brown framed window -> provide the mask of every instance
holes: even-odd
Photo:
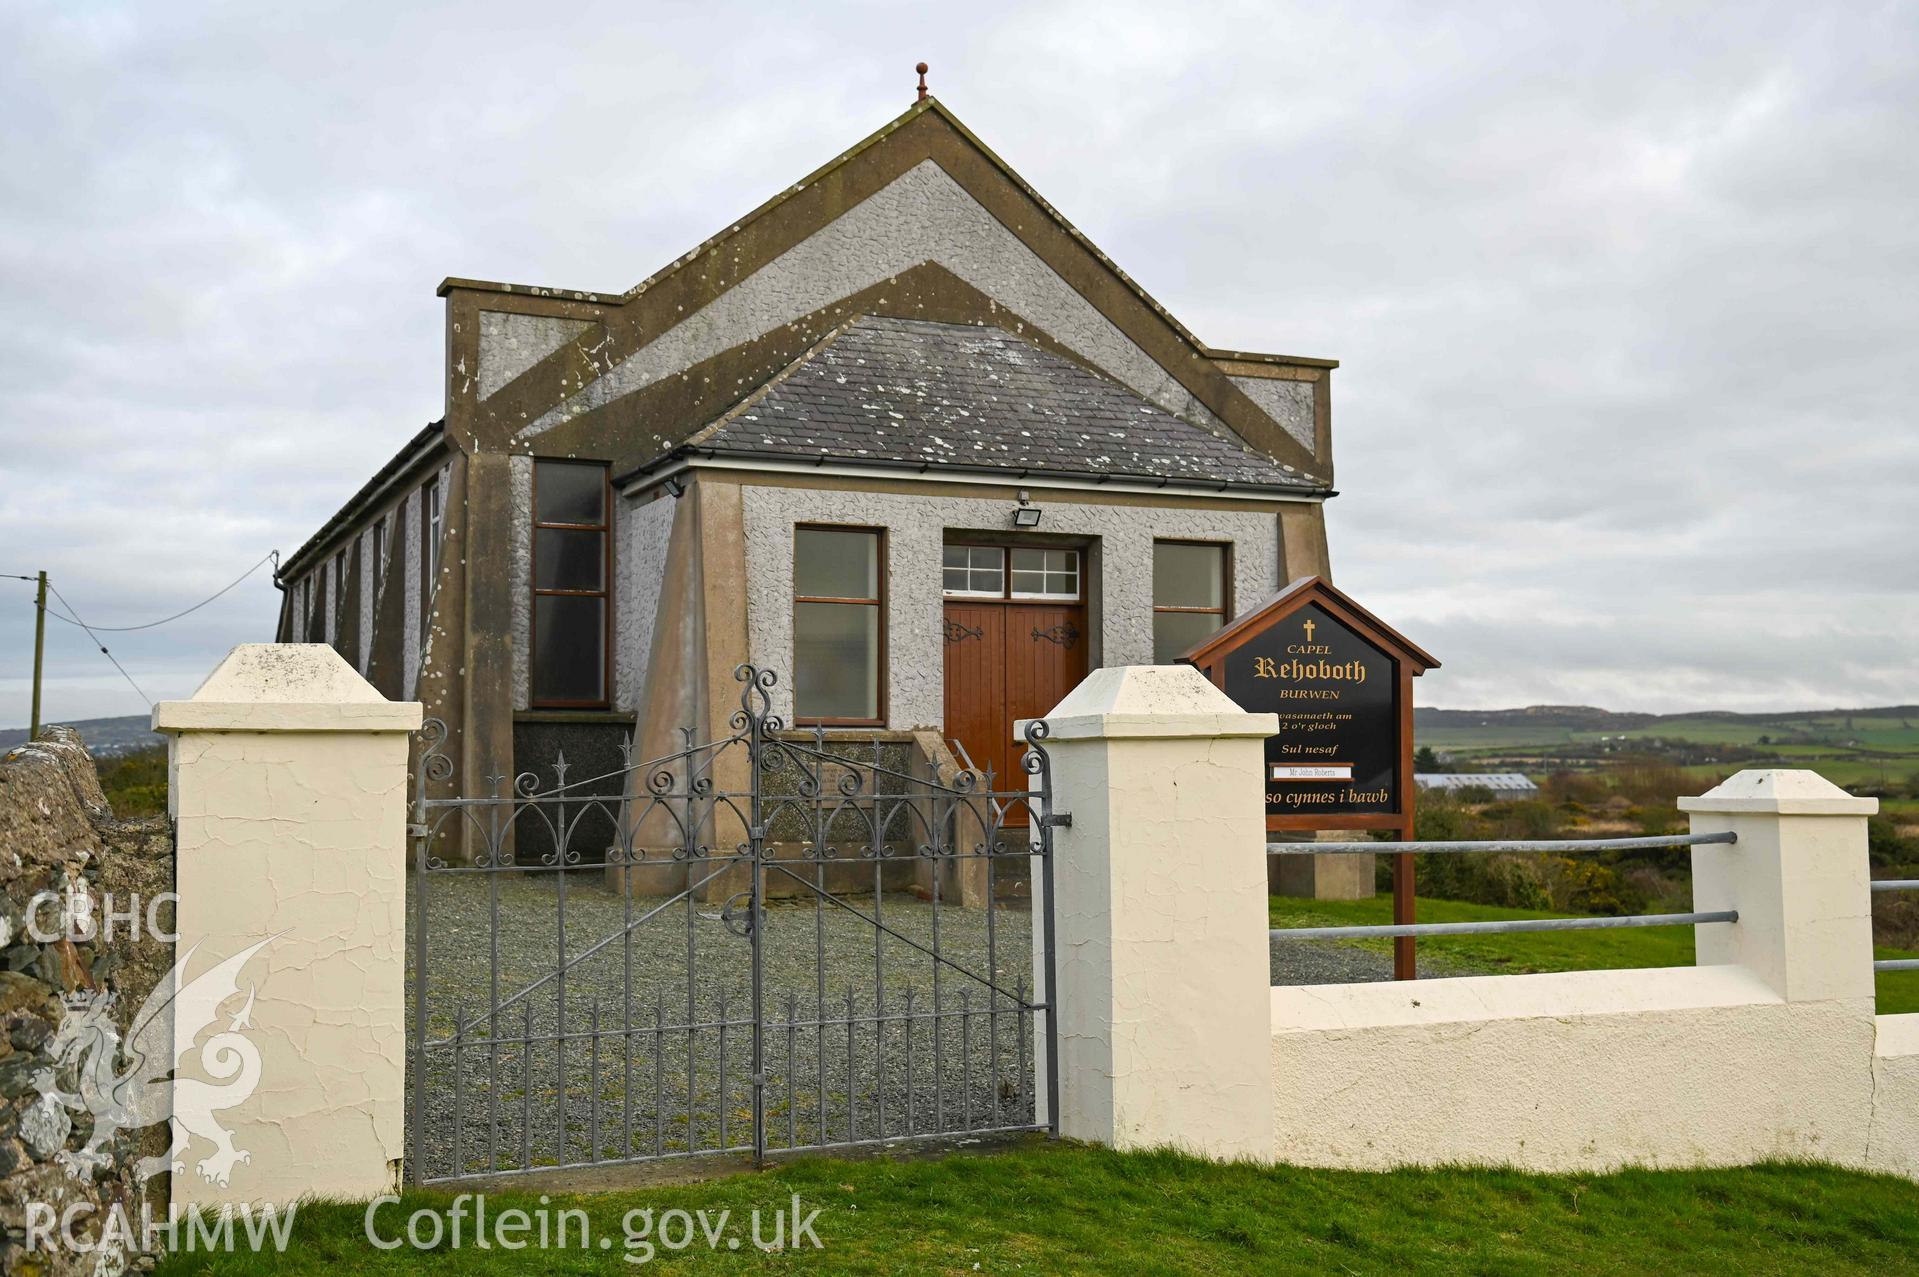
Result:
[[[880,529],[812,526],[796,526],[794,536],[794,721],[811,724],[877,725],[882,723],[885,646],[884,539]]]
[[[608,468],[604,463],[536,460],[533,481],[532,612],[529,660],[532,704],[545,707],[603,708],[608,704],[610,537]]]
[[[1154,662],[1168,665],[1199,642],[1222,628],[1229,617],[1230,603],[1228,590],[1230,546],[1225,544],[1169,540],[1154,542],[1153,595]]]

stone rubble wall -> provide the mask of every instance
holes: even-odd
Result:
[[[93,760],[74,729],[56,726],[0,759],[0,1235],[0,1271],[46,1274],[113,1273],[150,1266],[150,1259],[113,1247],[101,1254],[25,1250],[27,1204],[45,1201],[61,1212],[78,1203],[93,1208],[74,1231],[96,1239],[110,1211],[118,1205],[137,1226],[142,1213],[132,1170],[137,1158],[165,1151],[165,1124],[116,1136],[108,1164],[76,1179],[60,1159],[84,1147],[92,1129],[92,1116],[43,1102],[34,1079],[50,1068],[62,1092],[78,1091],[77,1061],[57,1066],[50,1048],[64,1011],[63,997],[108,991],[114,996],[111,1014],[121,1033],[174,961],[173,944],[147,934],[145,903],[174,888],[174,839],[166,817],[119,822],[104,797]],[[44,903],[35,914],[42,933],[59,929],[62,917],[90,918],[96,924],[93,940],[38,943],[28,931],[27,914],[37,894],[57,892],[61,903]],[[119,920],[110,941],[97,928],[109,898],[121,912],[137,897],[143,914],[137,936]],[[164,1220],[166,1175],[149,1184],[147,1207]],[[165,934],[175,927],[170,902],[156,914]]]

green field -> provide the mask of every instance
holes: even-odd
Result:
[[[1881,799],[1881,811],[1904,825],[1919,824],[1919,797],[1906,799]]]
[[[1495,972],[1520,973],[1692,965],[1695,959],[1691,927],[1650,927],[1585,931],[1476,935],[1421,939],[1419,950],[1454,962]],[[1363,901],[1323,901],[1274,896],[1268,902],[1273,927],[1380,925],[1392,922],[1390,896],[1379,895]],[[1416,919],[1423,922],[1457,922],[1576,916],[1420,897],[1416,902]],[[1919,1013],[1919,972],[1880,973],[1876,980],[1879,1014]],[[1390,951],[1391,940],[1363,939],[1339,942],[1384,953]],[[1877,958],[1919,958],[1919,952],[1882,947],[1874,952]]]
[[[1628,729],[1618,734],[1630,738],[1677,738],[1707,743],[1757,745],[1765,736],[1774,747],[1828,748],[1835,747],[1919,755],[1919,721],[1908,715],[1867,716],[1803,719],[1782,717],[1773,721],[1729,720],[1715,716],[1663,719],[1653,727]]]
[[[1421,742],[1440,747],[1452,742],[1466,747],[1523,744],[1560,744],[1614,740],[1681,739],[1710,744],[1849,749],[1919,755],[1919,711],[1894,709],[1861,711],[1848,715],[1725,715],[1713,714],[1664,716],[1649,724],[1624,726],[1584,726],[1559,723],[1546,713],[1535,721],[1515,711],[1487,711],[1484,720],[1425,728]],[[1468,712],[1449,713],[1448,718],[1468,718]]]
[[[704,1243],[653,1257],[659,1270],[673,1273],[802,1272],[837,1274],[1173,1274],[1306,1273],[1697,1274],[1913,1272],[1919,1264],[1919,1221],[1909,1182],[1810,1165],[1780,1164],[1743,1169],[1550,1176],[1458,1168],[1371,1173],[1210,1164],[1167,1153],[1127,1153],[1037,1140],[1010,1151],[915,1160],[806,1160],[772,1171],[671,1187],[547,1199],[526,1191],[487,1194],[489,1216],[513,1208],[583,1209],[591,1245],[516,1251],[475,1248],[469,1225],[464,1248],[376,1250],[365,1238],[363,1206],[310,1204],[295,1220],[293,1244],[285,1255],[172,1255],[157,1269],[161,1277],[200,1274],[610,1273],[652,1270],[627,1263],[626,1219],[632,1211],[731,1212],[714,1234],[748,1237],[747,1212],[785,1207],[797,1193],[820,1243],[776,1254]],[[445,1194],[413,1194],[378,1217],[384,1239],[415,1209],[447,1210]]]
[[[1915,775],[1914,768],[1919,766],[1919,758],[1895,764],[1871,760],[1797,756],[1786,754],[1771,760],[1749,760],[1736,763],[1686,764],[1682,769],[1707,787],[1737,770],[1768,767],[1799,768],[1814,771],[1839,787],[1875,789],[1908,784]],[[1889,803],[1908,803],[1907,810],[1912,812],[1911,800],[1882,799],[1882,807]]]
[[[1806,767],[1819,772],[1837,784],[1919,796],[1919,708],[1897,707],[1830,714],[1673,715],[1646,722],[1598,711],[1421,711],[1416,729],[1417,743],[1449,757],[1453,766],[1466,770],[1518,769],[1539,774],[1558,769],[1601,770],[1624,761],[1661,760],[1685,767],[1689,774],[1710,780],[1748,766]]]

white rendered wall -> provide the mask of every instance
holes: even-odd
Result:
[[[392,1186],[403,1144],[406,800],[408,739],[422,720],[418,703],[388,703],[329,647],[313,644],[255,644],[236,647],[189,700],[157,704],[152,722],[171,739],[169,808],[176,821],[179,953],[193,953],[186,980],[259,945],[200,1041],[237,1051],[241,1067],[209,1076],[205,1052],[186,1048],[178,1076],[228,1092],[215,1114],[247,1159],[225,1167],[222,1183],[199,1174],[213,1147],[201,1130],[171,1185],[175,1205],[257,1201],[285,1204],[310,1194],[365,1198]],[[175,1112],[194,1111],[193,1091],[176,1091]],[[180,1024],[182,1037],[203,1027]]]
[[[1053,909],[1057,979],[1046,986],[1042,928],[1033,940],[1044,998],[1057,1007],[1061,1135],[1122,1148],[1176,1147],[1214,1158],[1267,1160],[1273,1153],[1267,1122],[1272,1077],[1266,1058],[1268,957],[1264,854],[1263,741],[1277,726],[1273,714],[1246,714],[1189,665],[1098,669],[1047,715],[1056,812],[1071,813],[1071,826],[1055,830],[1052,899],[1036,889],[1034,910]],[[1048,1067],[1042,1036],[1038,1076]]]
[[[940,725],[944,718],[941,564],[945,530],[962,529],[1011,534],[1012,488],[1003,500],[749,485],[742,488],[751,659],[782,674],[774,691],[774,713],[791,718],[793,531],[795,523],[816,522],[881,527],[887,529],[888,726],[899,730]],[[1036,489],[1034,500],[1044,508],[1042,531],[1098,538],[1097,553],[1089,557],[1098,575],[1088,609],[1099,625],[1098,661],[1106,667],[1152,663],[1152,554],[1156,537],[1230,542],[1233,546],[1233,605],[1242,611],[1279,589],[1279,527],[1275,514],[1226,510],[1094,505],[1051,501]]]
[[[1499,1165],[1549,1172],[1747,1164],[1768,1159],[1807,1159],[1919,1177],[1919,1016],[1875,1016],[1865,824],[1878,802],[1850,796],[1809,771],[1743,771],[1701,797],[1680,800],[1696,834],[1736,834],[1737,842],[1694,847],[1696,911],[1737,911],[1736,919],[1697,926],[1700,966],[1268,988],[1259,741],[1240,714],[1203,724],[1205,692],[1234,708],[1190,668],[1098,669],[1048,715],[1055,806],[1072,824],[1055,832],[1051,901],[1056,972],[1042,998],[1057,1009],[1061,1133],[1123,1148],[1175,1143],[1212,1155],[1367,1170],[1419,1165]],[[1261,1102],[1247,1109],[1240,1084],[1251,1061]]]
[[[1696,833],[1736,832],[1738,843],[1694,848],[1695,909],[1738,911],[1738,922],[1696,926],[1699,967],[1423,980],[1414,983],[1287,987],[1272,989],[1273,1145],[1281,1161],[1364,1169],[1439,1163],[1501,1164],[1542,1171],[1604,1170],[1622,1166],[1737,1165],[1770,1158],[1806,1158],[1915,1174],[1919,1150],[1919,1032],[1874,1015],[1865,822],[1877,800],[1853,798],[1810,772],[1742,772],[1703,797],[1681,800]]]
[[[1877,1016],[1877,1032],[1872,1063],[1874,1103],[1866,1163],[1868,1168],[1919,1180],[1919,1014]]]
[[[1539,1171],[1740,1164],[1768,1158],[1815,1158],[1857,1165],[1863,1158],[1869,1121],[1873,1024],[1871,1002],[1788,1004],[1748,970],[1727,966],[1421,980],[1416,982],[1274,988],[1272,992],[1273,1148],[1282,1162],[1361,1169],[1448,1163],[1512,1165]]]

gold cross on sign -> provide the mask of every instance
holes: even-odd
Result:
[[[1304,633],[1308,642],[1312,641],[1315,627],[1315,622],[1309,619],[1304,622]]]

